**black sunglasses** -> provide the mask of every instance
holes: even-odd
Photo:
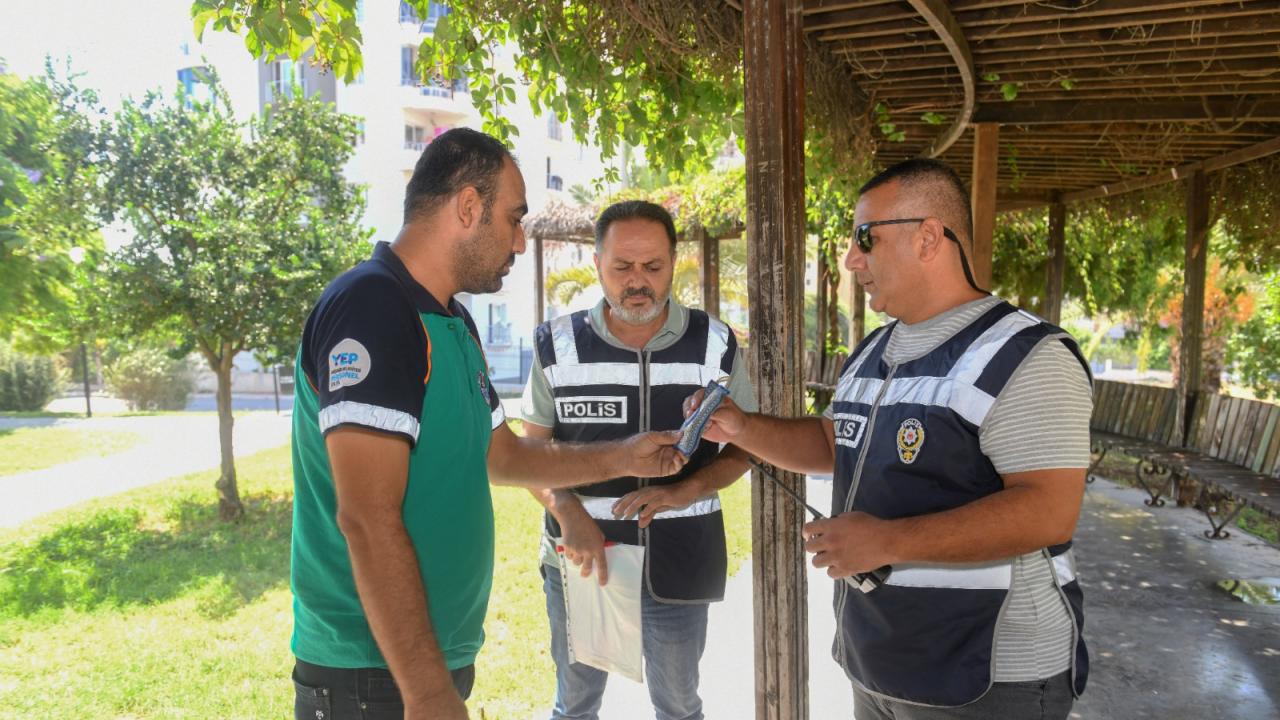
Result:
[[[867,222],[856,226],[854,230],[854,242],[862,253],[867,253],[871,251],[873,244],[871,229],[878,226],[924,222],[928,218],[910,218],[906,219],[893,219]],[[952,230],[943,225],[943,233],[945,237],[956,243],[961,257],[962,265],[968,283],[979,292],[988,293],[988,291],[979,288],[973,278],[962,244]]]

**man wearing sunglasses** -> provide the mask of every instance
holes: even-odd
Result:
[[[803,533],[815,565],[837,579],[890,566],[889,576],[876,586],[835,582],[837,629],[833,653],[853,683],[855,714],[860,720],[946,718],[1066,718],[1087,677],[1087,656],[1082,639],[1083,605],[1070,546],[1081,503],[1088,460],[1088,423],[1092,405],[1090,372],[1073,339],[1062,330],[981,290],[974,281],[965,251],[973,232],[967,191],[953,169],[936,160],[916,159],[886,169],[862,187],[855,213],[856,235],[844,263],[867,293],[872,308],[894,319],[858,345],[845,366],[826,417],[793,419],[745,413],[726,399],[704,437],[733,444],[775,465],[803,473],[834,473],[832,519],[808,522]],[[686,402],[687,413],[700,396]]]

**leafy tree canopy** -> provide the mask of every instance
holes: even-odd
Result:
[[[213,99],[204,103],[182,95],[170,100],[151,93],[142,102],[126,101],[102,139],[107,161],[104,187],[106,207],[134,230],[133,239],[110,259],[109,306],[122,334],[162,334],[199,353],[217,377],[222,452],[221,513],[228,520],[241,514],[231,450],[230,370],[237,352],[253,348],[269,363],[293,356],[307,312],[326,284],[367,254],[367,232],[358,225],[365,205],[361,189],[344,179],[341,169],[352,154],[357,134],[356,120],[315,99],[283,98],[243,125],[235,120],[225,94],[213,76]]]
[[[103,248],[94,202],[96,193],[94,95],[77,87],[71,78],[59,79],[49,64],[45,76],[23,80],[13,75],[0,75],[0,336],[15,340],[23,348],[43,352],[64,348],[87,329],[94,308],[89,275],[101,260]]]

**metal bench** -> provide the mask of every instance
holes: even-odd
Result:
[[[1166,491],[1194,490],[1195,505],[1204,512],[1212,528],[1205,536],[1216,539],[1230,536],[1225,529],[1246,505],[1274,518],[1280,518],[1280,405],[1218,394],[1200,395],[1191,410],[1189,429],[1184,443],[1175,427],[1177,394],[1173,389],[1103,381],[1096,381],[1093,427],[1093,470],[1110,449],[1138,458],[1134,475],[1149,495],[1148,506],[1163,506]]]

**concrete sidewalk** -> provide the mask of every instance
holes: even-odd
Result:
[[[136,432],[146,437],[145,441],[127,450],[105,457],[84,458],[41,470],[0,477],[0,527],[12,527],[44,513],[94,498],[106,496],[189,473],[219,467],[218,418],[213,414],[171,415],[87,418],[0,418],[0,427],[32,426]],[[255,412],[238,415],[234,426],[234,452],[239,457],[289,442],[290,417],[286,414]]]
[[[1101,480],[1089,486],[1076,537],[1079,571],[1086,595],[1086,637],[1093,665],[1088,687],[1071,714],[1081,720],[1154,718],[1188,720],[1222,717],[1256,719],[1280,717],[1280,606],[1245,605],[1214,586],[1227,578],[1280,578],[1280,549],[1238,531],[1226,540],[1209,541],[1202,534],[1208,525],[1195,510],[1171,507],[1151,509],[1142,505],[1143,492]],[[752,581],[749,563],[729,581],[725,601],[711,607],[707,648],[701,666],[705,715],[711,720],[748,720],[754,717]],[[810,566],[808,577],[810,716],[814,720],[846,720],[852,717],[851,688],[829,653],[835,627],[831,603],[832,580]],[[646,687],[622,678],[610,678],[601,713],[606,720],[640,720],[654,717]],[[811,505],[824,510],[830,507],[830,482],[810,479],[807,487]]]

